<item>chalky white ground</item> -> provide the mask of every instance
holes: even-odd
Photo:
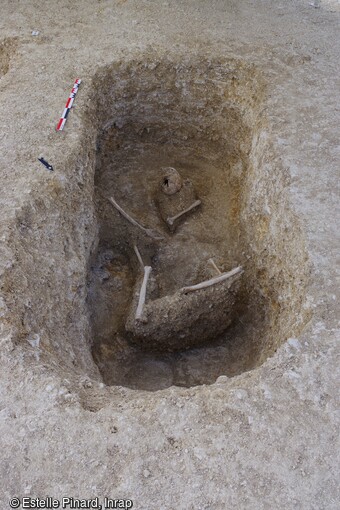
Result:
[[[1,166],[1,220],[0,275],[18,262],[10,244],[17,212],[38,189],[46,216],[60,213],[48,210],[50,193],[59,193],[52,177],[36,159],[42,154],[56,168],[68,168],[68,173],[56,174],[61,187],[72,176],[82,121],[80,114],[93,71],[116,60],[151,53],[161,56],[169,54],[239,57],[260,67],[268,78],[270,99],[266,106],[273,127],[271,135],[291,178],[289,192],[294,208],[302,220],[313,270],[308,299],[315,313],[300,338],[290,338],[263,366],[234,378],[220,377],[214,384],[187,389],[174,387],[153,393],[106,386],[86,379],[70,379],[40,362],[38,332],[27,337],[28,350],[12,342],[10,325],[5,321],[1,326],[0,423],[1,449],[1,508],[7,508],[11,496],[131,497],[139,509],[294,509],[335,510],[339,508],[339,465],[338,366],[339,312],[337,280],[337,254],[339,247],[339,225],[340,93],[339,89],[340,17],[338,2],[321,2],[320,9],[313,8],[308,0],[291,2],[234,0],[164,2],[140,0],[110,1],[11,2],[1,1],[1,39],[15,38],[7,72],[0,78]],[[83,81],[63,134],[54,132],[70,86],[78,75]],[[49,245],[35,246],[33,255],[39,265],[39,257],[51,256],[51,271],[63,271],[53,265],[53,237]],[[15,316],[16,301],[8,301],[5,287],[3,301]],[[48,295],[54,293],[50,288],[43,303],[49,309]],[[68,349],[61,338],[60,349]],[[49,311],[58,317],[58,308]],[[32,38],[32,30],[40,32]]]

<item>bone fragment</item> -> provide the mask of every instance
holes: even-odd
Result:
[[[138,305],[137,308],[135,318],[136,320],[140,320],[142,317],[143,310],[145,302],[146,294],[147,283],[152,269],[151,266],[145,266],[144,269],[144,276],[140,292]]]
[[[165,239],[158,232],[152,229],[148,229],[144,227],[140,224],[133,218],[121,208],[117,202],[116,202],[112,196],[108,199],[110,202],[122,215],[124,217],[133,225],[137,227],[146,233],[147,235],[155,240],[160,240]]]
[[[213,267],[217,274],[217,275],[221,275],[222,274],[218,267],[217,266],[212,258],[210,258],[209,260],[208,258],[208,263]]]
[[[182,288],[181,291],[182,293],[186,293],[190,292],[209,287],[225,280],[239,273],[242,273],[243,271],[242,267],[237,267],[232,270],[226,273],[222,273],[222,274],[218,276],[200,283],[192,286]]]
[[[201,202],[200,200],[196,200],[193,204],[191,204],[188,208],[183,211],[172,217],[168,217],[166,221],[167,221],[168,225],[172,226],[176,220],[193,209],[197,207],[201,204]]]
[[[145,267],[140,253],[138,249],[137,245],[134,245],[134,250],[138,259],[139,262],[141,266],[143,271],[144,271],[144,267]]]

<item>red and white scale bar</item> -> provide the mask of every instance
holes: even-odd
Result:
[[[58,131],[62,131],[65,125],[69,112],[71,109],[80,84],[81,83],[81,79],[76,79],[74,84],[62,115],[57,125],[56,130]]]

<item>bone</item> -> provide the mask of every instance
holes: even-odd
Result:
[[[180,175],[175,168],[171,167],[162,168],[164,175],[163,175],[161,188],[163,192],[167,195],[172,195],[178,192],[182,187],[183,181]]]
[[[208,263],[212,266],[215,271],[216,271],[217,275],[221,275],[222,273],[217,266],[212,258],[210,258],[209,260],[208,258]]]
[[[156,231],[152,229],[148,229],[144,227],[133,218],[126,212],[122,209],[120,205],[115,201],[113,197],[111,197],[108,199],[113,206],[121,213],[124,218],[128,220],[131,224],[137,227],[147,234],[150,237],[155,240],[162,240],[165,238],[162,236]]]
[[[145,266],[142,259],[141,255],[137,246],[138,245],[134,245],[133,247],[139,262],[141,266],[143,271]]]
[[[193,209],[197,207],[201,204],[201,200],[197,200],[186,209],[176,215],[172,217],[168,217],[166,221],[167,221],[168,225],[172,226],[176,220],[180,218],[183,215],[187,213]]]
[[[135,320],[141,320],[143,312],[143,310],[145,302],[147,285],[148,279],[152,270],[151,266],[145,266],[144,269],[144,275],[142,284],[139,297],[139,300],[135,316]]]
[[[230,271],[226,273],[222,273],[222,274],[218,276],[200,283],[192,286],[184,287],[181,290],[182,293],[186,293],[206,288],[221,282],[237,274],[241,274],[243,271],[242,267],[239,266]]]

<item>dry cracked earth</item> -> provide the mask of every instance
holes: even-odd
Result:
[[[336,510],[340,507],[339,480],[339,321],[340,7],[338,0],[210,0],[159,1],[133,0],[18,1],[0,0],[0,205],[0,356],[1,510],[25,504],[50,497],[65,508],[106,506],[104,498],[132,500],[133,508],[175,510],[263,509]],[[126,324],[133,313],[142,276],[133,246],[137,244],[145,262],[153,267],[146,297],[148,304],[215,276],[207,262],[211,257],[223,273],[242,265],[243,272],[234,291],[228,324],[220,292],[212,287],[195,307],[203,330],[172,328],[176,320],[164,310],[162,334],[136,341]],[[173,233],[164,220],[161,186],[164,167],[175,167],[190,188],[190,200],[201,200],[200,207],[181,218]],[[163,239],[156,241],[128,222],[109,201],[110,196],[144,226],[161,232]],[[82,80],[63,132],[55,129],[75,79]],[[38,158],[44,157],[54,169],[43,166]]]

